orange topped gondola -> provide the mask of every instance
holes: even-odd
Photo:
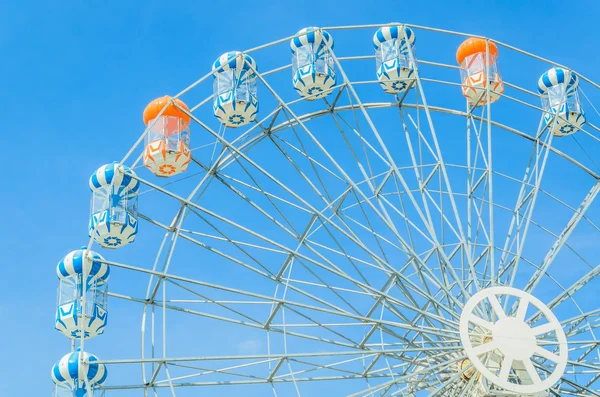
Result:
[[[456,54],[456,59],[461,68],[462,93],[468,100],[469,104],[473,106],[481,106],[488,103],[487,86],[489,82],[489,103],[496,102],[505,89],[499,73],[497,64],[498,52],[497,46],[491,41],[479,38],[469,38],[462,43],[458,48]],[[489,54],[486,60],[486,53]],[[489,77],[487,75],[489,69]]]
[[[172,97],[168,96],[164,96],[154,100],[147,105],[143,113],[143,121],[146,126],[159,115],[167,103],[171,102],[162,113],[162,116],[167,116],[180,118],[185,126],[186,127],[190,124],[191,117],[179,108],[182,108],[189,112],[189,109],[185,103],[178,99],[172,100]]]
[[[457,50],[456,57],[459,65],[469,56],[474,55],[478,53],[486,54],[486,40],[479,38],[469,38],[462,43]],[[498,51],[497,47],[494,42],[489,41],[488,44],[489,53],[495,58],[499,57],[498,56]]]
[[[150,129],[146,136],[146,143],[143,157],[145,166],[151,170],[155,175],[165,177],[185,172],[191,159],[191,153],[189,147],[189,126],[191,119],[189,115],[189,109],[185,103],[178,99],[174,99],[169,96],[165,96],[156,99],[149,103],[143,113],[143,121]]]

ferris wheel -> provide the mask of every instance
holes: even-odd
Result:
[[[51,368],[56,396],[195,396],[199,395],[292,396],[600,396],[600,353],[596,327],[600,327],[600,221],[599,114],[593,103],[600,101],[600,86],[573,70],[491,39],[419,26],[392,24],[303,29],[291,36],[245,51],[226,52],[205,68],[207,73],[179,94],[152,100],[143,112],[144,132],[120,160],[99,167],[88,180],[92,196],[88,245],[67,254],[58,264],[59,293],[55,327],[71,341],[71,350]],[[119,311],[135,317],[139,329],[129,332],[113,316]],[[101,339],[119,347],[111,358],[95,348]],[[137,354],[124,357],[133,345]]]

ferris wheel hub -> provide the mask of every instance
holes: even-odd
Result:
[[[565,370],[568,357],[568,347],[565,333],[560,323],[548,306],[527,292],[510,287],[500,286],[481,290],[471,297],[464,306],[460,319],[460,338],[468,359],[481,374],[484,382],[506,391],[524,395],[541,396],[561,378]],[[509,305],[503,306],[500,300],[508,297],[517,298],[516,302],[512,310],[506,310]],[[536,316],[528,319],[526,315],[530,305],[536,309]],[[533,361],[534,356],[543,359]]]
[[[495,323],[492,332],[492,341],[496,343],[500,352],[505,356],[514,357],[515,360],[522,360],[530,358],[534,353],[537,346],[535,334],[530,326],[526,322],[513,317],[505,317]]]

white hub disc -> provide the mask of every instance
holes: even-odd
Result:
[[[497,386],[506,390],[522,394],[531,394],[545,391],[557,382],[564,373],[568,357],[568,348],[565,334],[558,320],[547,306],[529,293],[510,287],[499,286],[482,290],[471,297],[466,304],[460,317],[460,334],[462,344],[469,359],[487,380]],[[537,308],[546,320],[541,325],[533,327],[526,322],[526,315],[529,304]],[[518,297],[518,305],[515,314],[510,316],[506,314],[498,297],[500,295]],[[478,305],[487,299],[495,315],[495,323],[482,318],[477,313]],[[540,373],[547,375],[543,381],[531,357],[539,357],[555,364],[554,368]],[[558,342],[550,345],[550,349],[558,346],[559,352],[557,354],[545,348],[538,338],[552,332],[556,335],[550,340]],[[510,380],[519,377],[520,384]],[[474,329],[469,328],[470,324],[476,325]],[[496,355],[496,360],[489,358]]]

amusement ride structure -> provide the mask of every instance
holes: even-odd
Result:
[[[600,341],[595,335],[600,324],[600,221],[599,114],[593,103],[600,101],[600,86],[573,70],[491,39],[424,27],[395,24],[302,29],[292,36],[246,51],[230,51],[217,58],[204,76],[180,93],[152,100],[143,112],[144,132],[121,160],[100,166],[88,179],[92,197],[88,245],[67,254],[56,267],[59,283],[55,328],[71,341],[72,350],[51,368],[56,396],[190,396],[198,394],[300,396],[600,396]],[[99,358],[92,354],[95,337],[138,348],[138,355]],[[141,336],[109,321],[109,306],[141,318]],[[108,285],[118,277],[129,290],[114,290]],[[146,296],[136,296],[140,284],[146,289]]]

